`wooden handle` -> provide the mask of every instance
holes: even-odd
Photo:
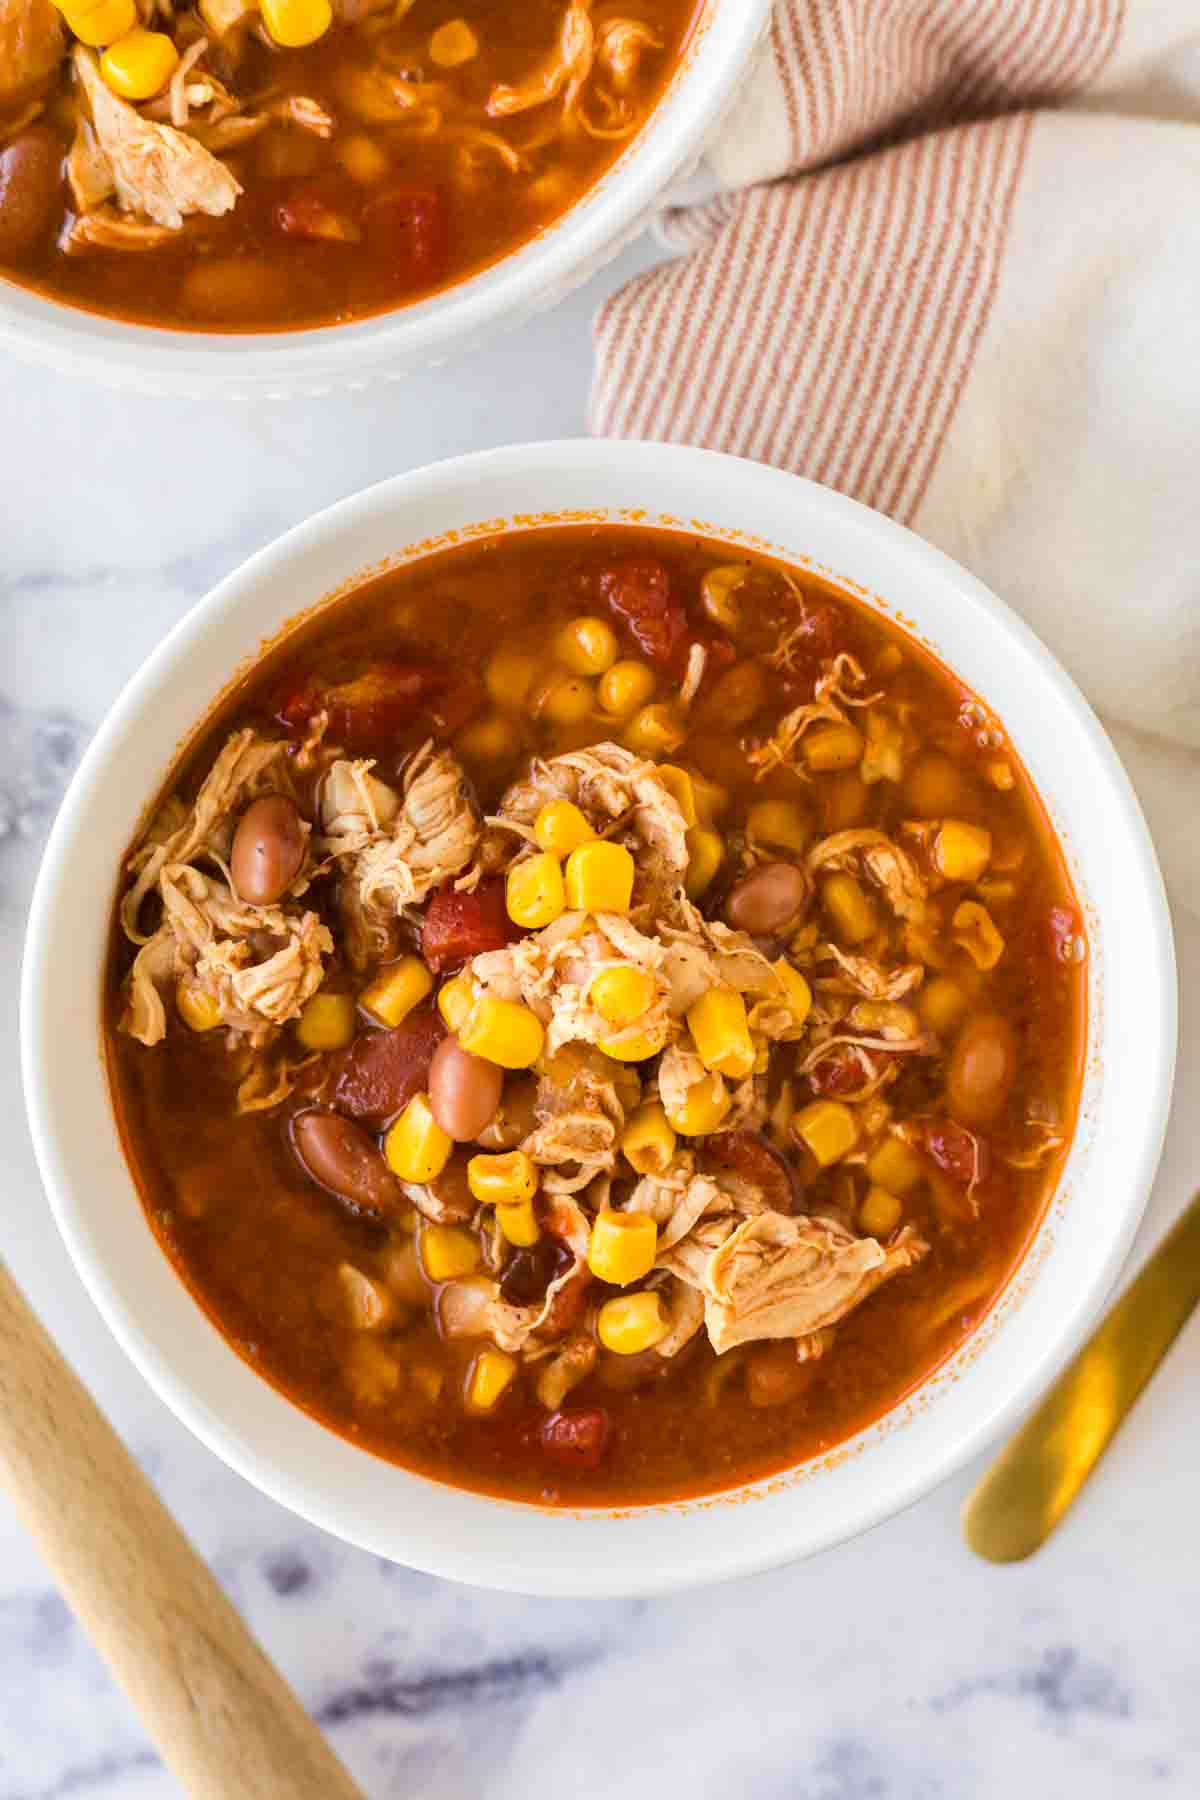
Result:
[[[0,1263],[0,1478],[23,1522],[53,1570],[58,1584],[126,1692],[171,1771],[190,1795],[217,1800],[362,1800],[361,1792],[328,1747],[58,1351]]]

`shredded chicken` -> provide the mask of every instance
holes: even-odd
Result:
[[[808,868],[813,873],[858,867],[882,893],[896,917],[919,924],[925,916],[927,885],[912,857],[880,830],[858,827],[836,833],[819,841],[808,855]]]
[[[624,92],[632,86],[637,77],[642,57],[646,51],[662,49],[662,40],[652,27],[640,20],[613,17],[598,28],[595,58],[618,92]]]
[[[189,214],[223,215],[233,207],[242,189],[228,169],[197,141],[170,126],[145,119],[131,105],[114,94],[102,77],[95,53],[78,43],[74,52],[74,67],[90,112],[98,146],[111,165],[115,191],[122,208],[175,231]]]
[[[497,84],[492,90],[487,103],[487,112],[494,117],[504,117],[546,104],[562,95],[564,110],[570,112],[590,74],[595,50],[595,31],[590,14],[591,0],[568,0],[556,45],[541,65],[518,85]]]
[[[499,818],[529,828],[546,801],[564,797],[578,806],[600,834],[610,836],[615,825],[627,825],[633,840],[653,855],[638,858],[644,873],[658,872],[665,881],[682,879],[688,865],[687,825],[676,799],[664,786],[655,764],[614,743],[605,742],[545,760],[534,760],[528,779],[509,789],[500,803]]]

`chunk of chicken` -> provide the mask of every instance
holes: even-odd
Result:
[[[565,110],[572,107],[591,70],[595,49],[595,31],[590,15],[591,0],[569,0],[555,46],[547,57],[518,85],[497,84],[492,90],[487,103],[487,112],[494,117],[504,117],[548,103],[563,94]]]
[[[219,217],[232,209],[242,189],[228,169],[198,142],[171,126],[144,119],[134,107],[114,94],[104,81],[94,52],[77,43],[74,54],[75,72],[86,98],[99,147],[111,164],[115,190],[122,207],[173,230],[181,228],[186,216],[198,213]]]
[[[65,41],[61,17],[49,0],[0,0],[0,108],[4,108],[37,92],[48,85],[53,78],[64,53]]]

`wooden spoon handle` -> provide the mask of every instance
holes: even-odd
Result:
[[[361,1793],[322,1738],[58,1351],[0,1263],[0,1481],[74,1608],[186,1793],[212,1800],[362,1800]]]

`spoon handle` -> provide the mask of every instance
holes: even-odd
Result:
[[[1032,1554],[1054,1530],[1200,1299],[1200,1194],[1196,1195],[1147,1263],[969,1496],[962,1515],[966,1542],[980,1556],[995,1562],[1019,1561]]]
[[[57,1582],[127,1694],[185,1793],[212,1800],[363,1800],[360,1792],[268,1659],[35,1317],[0,1263],[0,1482],[55,1575]]]

